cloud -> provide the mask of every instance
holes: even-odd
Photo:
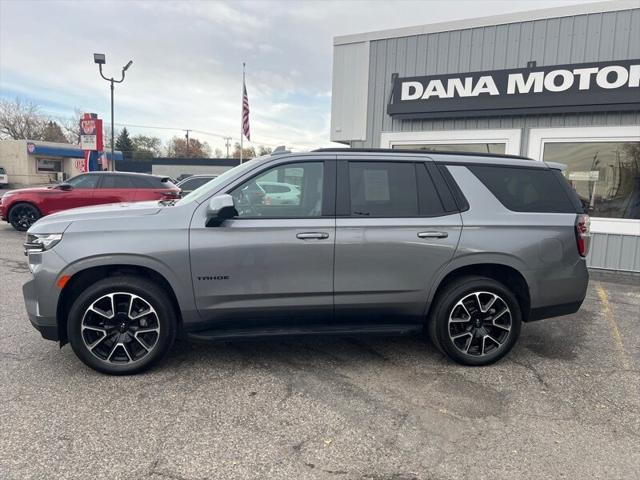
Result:
[[[109,84],[100,78],[91,57],[94,52],[104,52],[107,56],[104,75],[118,77],[122,66],[130,59],[134,61],[124,83],[116,85],[116,123],[170,127],[175,130],[159,130],[131,127],[132,134],[153,134],[166,139],[187,129],[239,137],[242,62],[247,62],[247,83],[251,108],[252,137],[256,144],[284,144],[302,149],[329,145],[332,38],[337,35],[478,16],[574,3],[580,0],[502,1],[498,0],[474,1],[203,1],[28,1],[0,1],[0,96],[24,96],[41,104],[45,110],[61,116],[71,115],[75,107],[98,113],[109,120]],[[224,146],[219,137],[197,134],[215,148]]]

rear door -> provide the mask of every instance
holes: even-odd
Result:
[[[335,227],[335,161],[305,157],[304,159],[264,167],[251,178],[229,188],[226,192],[233,196],[238,215],[219,226],[207,226],[205,213],[207,201],[202,204],[194,216],[190,232],[190,257],[196,303],[200,313],[213,327],[241,328],[254,327],[306,327],[314,323],[325,323],[333,320],[333,282]],[[277,206],[268,202],[259,183],[268,181],[278,181],[299,185],[301,194],[296,203]]]
[[[345,323],[363,322],[368,323],[414,323],[423,321],[428,291],[437,272],[450,261],[456,249],[461,231],[461,217],[451,195],[438,171],[431,163],[394,160],[380,161],[343,160],[338,162],[338,171],[335,264],[335,313],[337,321]]]

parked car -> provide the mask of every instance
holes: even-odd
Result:
[[[178,335],[199,340],[225,340],[311,334],[406,334],[427,331],[433,343],[452,360],[467,365],[487,365],[505,356],[515,344],[523,322],[576,312],[584,299],[589,278],[585,262],[589,241],[589,217],[584,215],[577,196],[554,166],[514,156],[371,150],[330,150],[266,156],[233,168],[175,203],[148,202],[78,209],[45,217],[28,230],[25,248],[33,277],[22,289],[29,318],[44,338],[70,344],[77,356],[90,367],[109,374],[128,374],[143,371],[161,359]],[[246,192],[257,191],[263,180],[296,177],[301,184],[299,201],[288,205],[270,204]]]
[[[2,188],[8,185],[8,176],[6,173],[5,169],[2,167],[0,167],[0,188]]]
[[[112,203],[151,200],[169,200],[179,198],[180,190],[165,177],[136,173],[114,172],[92,172],[78,175],[63,183],[53,186],[18,189],[5,193],[0,200],[0,217],[11,224],[16,230],[25,231],[39,218],[60,211],[78,207]]]
[[[299,188],[295,185],[287,183],[263,181],[258,183],[264,192],[264,200],[267,204],[280,205],[295,204],[299,202],[301,193]]]
[[[208,182],[213,179],[217,177],[217,175],[199,174],[189,176],[181,180],[177,183],[177,187],[181,189],[181,195],[184,196],[190,193],[194,190],[200,187]]]

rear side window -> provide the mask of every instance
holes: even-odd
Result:
[[[207,177],[195,177],[197,178],[190,179],[185,181],[180,187],[184,190],[194,190],[198,188],[211,180],[211,178]],[[168,187],[164,187],[162,188],[166,188]]]
[[[102,179],[102,183],[100,185],[100,189],[129,189],[134,187],[129,177],[124,175],[104,175]]]
[[[435,216],[443,214],[442,204],[425,165],[421,163],[417,164],[406,162],[349,162],[350,206],[350,216],[385,217],[404,217]]]
[[[134,187],[140,189],[147,189],[154,188],[154,186],[150,179],[146,177],[138,176],[132,176],[131,175],[130,180]]]
[[[468,167],[479,179],[498,199],[508,210],[522,212],[557,213],[578,213],[574,205],[554,174],[552,170],[539,168],[522,168],[506,166],[496,166],[479,165]]]

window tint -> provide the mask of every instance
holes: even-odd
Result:
[[[528,212],[577,213],[576,209],[551,170],[538,168],[521,168],[483,165],[468,167],[498,199],[505,207],[513,211]]]
[[[446,214],[439,194],[435,186],[432,178],[427,168],[426,164],[423,163],[415,164],[417,176],[418,189],[419,211],[421,216],[438,216]],[[444,184],[442,188],[447,188]]]
[[[285,218],[306,217],[317,217],[322,215],[323,162],[310,162],[308,163],[288,164],[273,168],[253,178],[230,192],[234,199],[234,203],[240,218],[245,217],[255,218],[260,217]],[[277,194],[273,192],[269,192],[262,186],[275,184],[291,184],[298,189],[288,189],[288,193]]]
[[[75,188],[88,188],[86,189],[96,188],[99,179],[99,175],[95,174],[90,174],[86,175],[79,175],[74,177],[65,182],[71,185]]]
[[[130,177],[123,175],[104,175],[102,182],[100,186],[101,189],[118,189],[133,188],[133,185],[131,181]]]
[[[351,216],[392,217],[404,217],[419,216],[419,207],[415,168],[414,163],[368,162],[349,162],[349,171]]]
[[[146,177],[138,176],[130,176],[129,179],[134,188],[145,189],[155,188],[154,187],[153,183]]]

